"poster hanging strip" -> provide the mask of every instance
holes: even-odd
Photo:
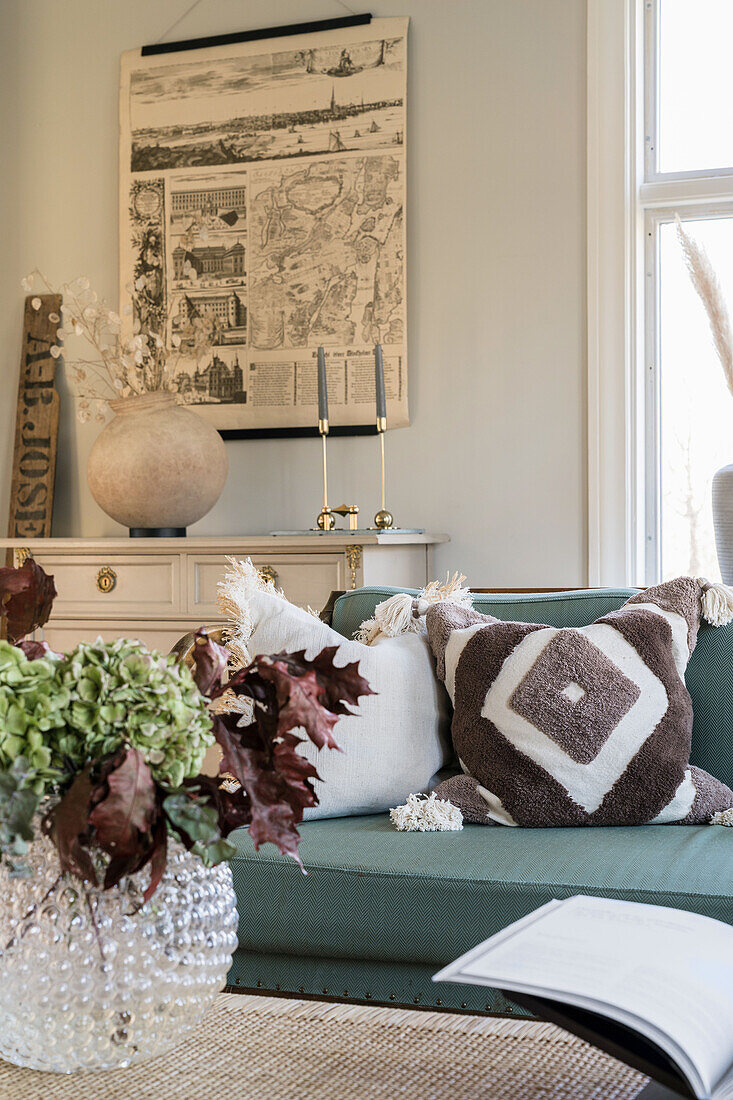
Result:
[[[166,43],[153,44],[141,48],[141,57],[149,56],[270,39],[367,25],[371,23],[372,17],[370,13],[317,21],[313,21],[241,32]]]

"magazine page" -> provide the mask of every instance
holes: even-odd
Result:
[[[607,899],[581,896],[549,904],[486,942],[436,975],[435,979],[480,984],[543,996],[604,1013],[632,1027],[660,1046],[673,1058],[700,1097],[712,1094],[733,1060],[733,929],[724,923],[675,909]]]

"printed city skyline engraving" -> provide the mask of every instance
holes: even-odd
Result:
[[[194,61],[132,71],[130,83],[130,108],[132,132],[130,167],[132,172],[310,156],[348,150],[363,151],[404,143],[404,97],[405,37],[401,36],[345,45],[325,46],[216,60],[207,65]]]
[[[140,301],[138,321],[160,333],[174,349],[179,400],[193,406],[219,428],[270,429],[309,427],[317,424],[316,359],[318,345],[326,347],[335,426],[365,425],[373,422],[374,378],[368,367],[376,343],[383,344],[390,428],[409,424],[407,401],[405,227],[405,149],[406,19],[379,19],[364,27],[142,58],[139,50],[123,53],[121,77],[121,298],[124,307],[132,284]],[[204,348],[198,332],[213,328],[213,340]]]

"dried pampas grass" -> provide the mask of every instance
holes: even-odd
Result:
[[[706,311],[715,349],[723,369],[729,391],[733,394],[733,339],[728,311],[718,278],[703,247],[686,232],[678,215],[675,215],[677,234],[684,254],[686,266],[693,285]]]

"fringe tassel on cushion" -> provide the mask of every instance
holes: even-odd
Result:
[[[365,621],[354,636],[356,640],[371,646],[379,637],[395,637],[409,632],[425,633],[425,614],[431,604],[442,601],[449,601],[464,607],[472,607],[472,597],[469,589],[461,587],[467,577],[457,572],[451,576],[447,573],[445,584],[434,580],[414,597],[407,593],[399,593],[377,605],[373,618]]]
[[[733,808],[730,808],[723,811],[716,812],[710,819],[710,825],[717,825],[733,827]]]
[[[229,571],[218,585],[217,606],[228,622],[227,647],[231,655],[230,665],[233,671],[247,666],[253,660],[248,646],[253,632],[253,625],[249,604],[254,594],[259,591],[265,591],[285,600],[283,592],[275,587],[272,581],[261,574],[250,559],[239,560],[228,556]],[[212,705],[213,713],[237,713],[241,715],[238,724],[243,727],[252,721],[254,702],[245,696],[237,696],[230,692],[225,692]]]
[[[697,578],[697,582],[702,588],[702,617],[713,626],[717,627],[729,624],[733,619],[733,589],[721,583],[712,584],[704,578]]]
[[[240,561],[228,556],[227,561],[230,568],[218,585],[217,607],[227,620],[229,628],[227,646],[234,658],[233,665],[238,668],[244,667],[250,663],[252,659],[248,647],[254,629],[249,608],[250,601],[256,592],[265,591],[280,598],[285,599],[283,592],[275,587],[272,581],[261,574],[249,558]]]
[[[389,810],[391,823],[400,831],[457,831],[463,829],[463,819],[461,811],[449,801],[436,798],[434,791],[428,797],[418,794],[411,794],[405,804]]]

